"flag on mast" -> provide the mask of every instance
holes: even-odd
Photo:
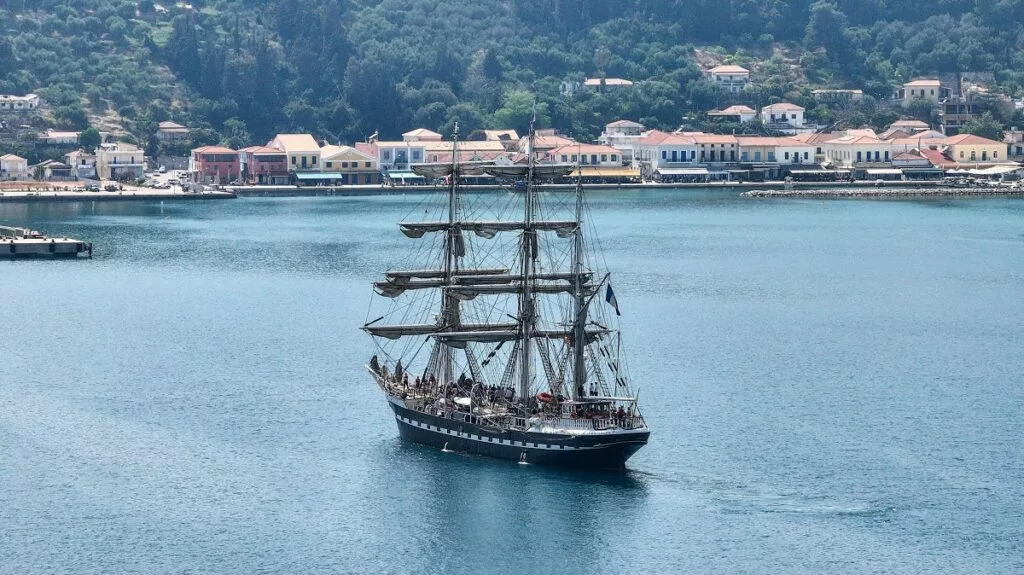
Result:
[[[610,304],[615,310],[617,315],[621,317],[621,312],[618,305],[617,300],[613,291],[610,282],[606,287],[606,293],[605,298],[606,302]]]

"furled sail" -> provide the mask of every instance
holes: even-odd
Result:
[[[472,231],[482,237],[489,238],[501,231],[521,231],[525,229],[525,222],[507,221],[465,221],[452,223],[438,221],[434,222],[409,222],[400,224],[402,233],[411,238],[421,238],[425,233],[444,231],[453,226],[465,231]],[[554,231],[561,237],[568,237],[577,229],[577,222],[573,220],[542,221],[531,222],[531,229],[541,231]]]
[[[478,176],[487,174],[489,168],[493,167],[493,162],[461,162],[454,166],[450,163],[416,164],[411,165],[410,168],[415,174],[428,178],[443,178],[455,172],[462,176]]]
[[[576,166],[569,164],[539,164],[532,167],[534,179],[545,179],[566,176],[575,170]],[[496,177],[511,178],[521,178],[526,177],[531,168],[527,165],[509,165],[505,166],[493,165],[486,168],[486,172]]]
[[[516,283],[492,285],[454,286],[448,286],[443,288],[449,293],[461,300],[467,300],[472,299],[478,295],[521,293],[525,290],[521,281]],[[572,293],[574,286],[570,284],[537,284],[530,288],[531,293],[542,294]],[[595,286],[587,284],[584,288],[584,292],[587,296],[594,294]]]
[[[397,339],[404,336],[428,335],[448,328],[434,324],[406,324],[402,325],[363,325],[362,330],[372,335],[392,339]],[[500,324],[464,324],[458,327],[457,331],[445,332],[452,333],[482,332],[515,330],[518,325],[514,323],[504,323]]]
[[[435,333],[433,337],[451,347],[460,348],[465,348],[468,343],[493,343],[516,340],[522,337],[520,329],[505,329],[501,330],[442,332]],[[534,330],[531,335],[535,338],[541,338],[569,340],[573,335],[573,330]],[[591,343],[610,331],[606,329],[587,329],[586,334],[586,343]]]
[[[443,278],[446,274],[446,270],[442,269],[420,269],[416,270],[394,270],[386,272],[387,278],[395,282],[399,282],[404,278],[421,278],[425,279],[434,278]],[[508,268],[469,268],[452,271],[452,276],[475,276],[504,274],[508,273]]]

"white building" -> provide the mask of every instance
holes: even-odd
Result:
[[[548,151],[548,160],[552,163],[562,163],[577,164],[585,166],[612,167],[623,167],[622,155],[620,151],[613,147],[601,144],[575,144],[573,145],[565,146]]]
[[[29,175],[28,164],[26,159],[13,154],[7,154],[0,157],[0,180],[23,180],[28,179]]]
[[[713,110],[708,112],[708,116],[715,119],[740,123],[745,123],[753,121],[757,116],[756,110],[744,105],[734,105],[722,110]]]
[[[46,145],[74,145],[79,143],[80,132],[47,130],[47,131],[39,135],[39,142]]]
[[[813,164],[815,152],[813,145],[790,138],[774,137],[737,136],[741,164],[771,164],[780,165]]]
[[[944,93],[940,80],[936,79],[922,79],[905,83],[894,95],[894,99],[901,103],[903,106],[907,106],[912,100],[923,99],[927,100],[937,105],[941,99],[948,95]]]
[[[96,155],[88,153],[82,150],[77,150],[64,155],[65,162],[71,169],[71,175],[77,179],[96,179],[97,175],[96,163],[97,159]]]
[[[761,110],[760,116],[762,123],[771,128],[780,127],[785,130],[785,126],[796,128],[803,128],[805,124],[804,114],[805,110],[804,108],[794,104],[786,102],[782,102],[764,106]]]
[[[28,111],[37,109],[40,101],[38,95],[34,94],[29,94],[22,96],[8,95],[0,94],[0,112],[11,111]]]
[[[740,66],[732,65],[721,65],[707,71],[707,78],[721,88],[732,93],[739,93],[750,83],[750,71]]]
[[[697,147],[693,137],[668,133],[652,129],[634,143],[635,161],[640,163],[652,172],[659,169],[685,163],[696,163]]]
[[[145,156],[143,151],[134,145],[122,142],[102,143],[96,150],[96,170],[100,178],[105,179],[122,180],[137,179],[143,176],[145,164]]]
[[[635,156],[635,143],[643,137],[645,128],[642,124],[628,120],[617,120],[606,125],[604,130],[598,138],[599,143],[616,148],[621,153],[623,164],[631,164]]]
[[[851,167],[867,164],[891,164],[893,146],[891,142],[881,140],[876,137],[855,135],[846,135],[825,142],[823,146],[826,159],[836,166]]]

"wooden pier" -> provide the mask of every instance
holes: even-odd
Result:
[[[91,258],[93,246],[89,243],[65,237],[49,237],[30,229],[5,226],[0,226],[0,259],[53,257],[54,258],[73,258],[83,255]]]

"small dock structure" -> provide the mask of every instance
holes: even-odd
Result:
[[[37,231],[26,228],[0,226],[0,259],[27,258],[32,257],[75,258],[83,255],[91,258],[93,246],[89,243],[66,237],[49,237]]]

